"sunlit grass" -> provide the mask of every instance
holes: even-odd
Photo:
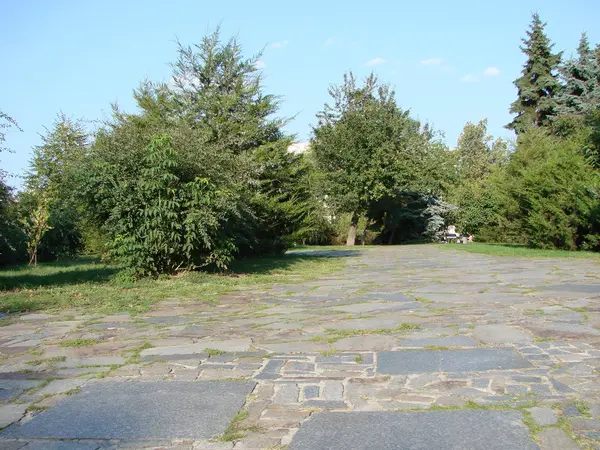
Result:
[[[529,248],[523,245],[507,244],[497,244],[471,243],[469,244],[442,244],[437,247],[446,250],[457,250],[480,254],[485,254],[493,256],[519,257],[540,258],[583,258],[600,259],[600,253],[593,252],[577,251],[554,250],[536,249]]]
[[[42,263],[38,267],[14,266],[0,270],[0,312],[57,311],[74,308],[82,308],[87,313],[110,313],[123,311],[134,313],[146,311],[156,302],[168,300],[214,303],[221,294],[246,288],[253,288],[275,284],[293,284],[320,277],[337,271],[345,266],[345,255],[331,256],[304,254],[288,254],[255,258],[237,261],[226,274],[209,273],[200,271],[183,273],[175,276],[129,282],[120,280],[117,276],[120,268],[92,258],[83,258],[66,262]]]

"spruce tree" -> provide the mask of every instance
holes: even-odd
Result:
[[[535,12],[529,29],[527,33],[527,39],[523,39],[524,46],[520,48],[527,56],[527,60],[523,68],[521,77],[513,82],[518,90],[518,99],[511,104],[510,112],[517,115],[510,124],[505,127],[512,130],[519,134],[533,126],[545,126],[549,124],[550,117],[555,113],[556,101],[555,97],[561,88],[556,72],[560,62],[562,52],[558,53],[552,53],[553,45],[544,32],[545,23],[540,20],[539,15]]]
[[[559,71],[564,84],[564,88],[557,97],[557,114],[575,116],[587,116],[600,102],[600,64],[598,50],[595,52],[591,50],[586,33],[583,33],[577,50],[577,58],[571,58],[564,63]]]

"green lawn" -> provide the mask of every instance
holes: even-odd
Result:
[[[348,252],[340,252],[339,256],[329,256],[309,254],[289,254],[278,256],[255,258],[237,261],[226,275],[201,272],[189,272],[156,280],[147,279],[135,282],[122,282],[118,278],[119,267],[103,263],[93,258],[79,258],[75,260],[40,264],[38,267],[16,266],[0,269],[0,312],[57,311],[74,308],[82,308],[87,312],[109,313],[126,311],[134,313],[145,311],[154,303],[169,299],[179,299],[183,301],[216,302],[219,295],[246,287],[253,288],[276,283],[297,283],[341,270],[345,265]]]
[[[600,253],[579,251],[551,250],[535,249],[529,248],[523,245],[507,244],[496,244],[473,243],[469,244],[439,244],[438,247],[444,250],[458,250],[472,253],[485,254],[493,256],[521,257],[540,258],[583,258],[600,259]]]

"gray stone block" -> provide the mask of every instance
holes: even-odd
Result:
[[[396,449],[495,450],[515,449],[526,450],[537,450],[538,447],[529,435],[528,430],[522,422],[522,415],[514,411],[464,411],[425,412],[327,412],[315,414],[301,426],[292,441],[289,450],[348,450]]]
[[[176,439],[181,438],[210,439],[224,431],[231,419],[244,404],[247,396],[255,386],[254,382],[105,382],[88,385],[80,394],[72,396],[56,406],[39,414],[23,425],[16,425],[6,429],[0,436],[5,437],[70,439]]]
[[[515,369],[531,367],[530,363],[521,357],[514,349],[505,348],[489,349],[450,350],[434,351],[390,351],[380,352],[378,356],[377,372],[381,374],[406,374],[436,372],[462,372]]]
[[[549,408],[536,407],[527,409],[531,414],[533,418],[538,425],[543,426],[554,425],[558,419],[556,414],[553,409]]]

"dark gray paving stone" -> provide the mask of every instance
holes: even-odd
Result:
[[[274,379],[280,376],[279,372],[285,363],[285,360],[279,359],[270,359],[265,366],[261,372],[261,373],[256,376],[255,379]]]
[[[515,411],[445,411],[441,412],[327,412],[313,415],[309,420],[303,423],[293,439],[288,450],[363,450],[382,449],[423,450],[427,449],[474,450],[535,450],[540,449],[530,437],[528,430],[523,424],[521,414]]]
[[[22,390],[18,389],[1,389],[0,392],[0,402],[7,402],[9,401],[23,392]]]
[[[175,439],[181,438],[210,439],[224,431],[233,416],[240,410],[256,383],[252,382],[107,382],[87,385],[82,392],[67,399],[56,406],[38,415],[23,425],[13,425],[1,433],[1,437],[72,439]]]
[[[319,397],[320,390],[319,386],[305,386],[303,389],[305,399],[315,399]]]
[[[453,350],[429,351],[412,350],[402,351],[388,351],[380,352],[378,356],[377,372],[383,374],[406,374],[436,372],[462,372],[496,370],[517,369],[531,367],[530,363],[520,356],[514,349],[508,348]]]
[[[581,414],[579,410],[576,406],[571,404],[572,405],[567,405],[562,408],[563,412],[564,415],[570,417],[581,416]]]

